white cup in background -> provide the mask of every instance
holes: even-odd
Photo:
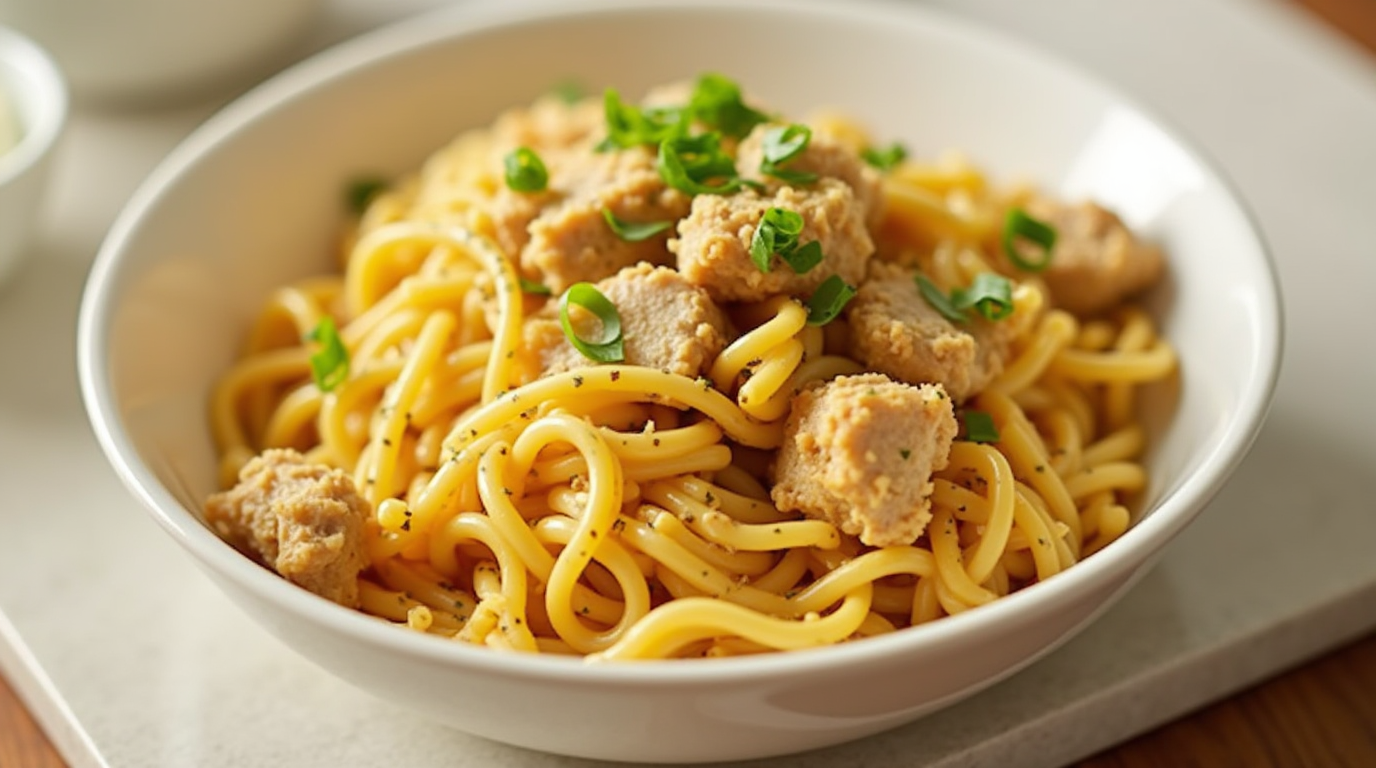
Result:
[[[64,127],[67,110],[67,92],[60,73],[45,51],[31,40],[0,24],[0,116],[0,141],[0,231],[0,285],[8,280],[31,252],[41,204],[45,196],[53,149]]]
[[[0,0],[0,23],[22,31],[50,51],[66,75],[76,100],[108,104],[135,104],[161,102],[193,94],[202,89],[237,85],[251,77],[264,76],[283,64],[291,46],[308,29],[322,4],[321,0]]]

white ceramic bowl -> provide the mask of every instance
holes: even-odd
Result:
[[[30,250],[40,207],[44,199],[54,147],[64,127],[67,111],[67,92],[63,77],[45,50],[28,38],[9,28],[0,26],[0,285],[12,276]],[[13,130],[18,142],[11,145],[7,138]]]
[[[80,369],[90,418],[113,466],[160,523],[234,600],[303,656],[385,699],[462,730],[538,750],[633,761],[698,761],[773,755],[841,742],[910,721],[1000,680],[1063,642],[1113,602],[1205,505],[1246,451],[1263,417],[1279,364],[1280,312],[1274,275],[1259,237],[1228,187],[1192,150],[1113,90],[1025,45],[913,6],[868,3],[802,5],[764,0],[681,1],[638,8],[605,3],[549,12],[456,9],[366,36],[290,70],[230,106],[181,145],[146,182],[113,228],[91,274],[80,323]],[[487,123],[503,108],[524,103],[567,77],[632,92],[708,68],[729,74],[789,113],[833,103],[922,154],[957,146],[1000,175],[1033,177],[1062,193],[1095,195],[1169,250],[1171,277],[1151,301],[1182,362],[1180,391],[1152,399],[1154,431],[1146,514],[1119,542],[1062,575],[979,609],[896,634],[814,651],[714,661],[592,665],[569,659],[502,655],[394,629],[301,591],[233,551],[202,524],[197,511],[214,486],[216,464],[205,420],[210,382],[228,366],[255,309],[274,285],[327,268],[341,215],[340,190],[359,172],[403,173],[462,129]]]

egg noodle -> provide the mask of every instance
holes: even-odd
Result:
[[[476,129],[433,157],[422,173],[376,196],[345,243],[342,275],[312,278],[278,289],[263,308],[240,359],[215,387],[211,414],[226,487],[253,456],[269,446],[294,447],[313,462],[347,471],[373,511],[365,530],[368,565],[360,577],[361,610],[392,623],[496,649],[583,655],[606,660],[733,655],[815,647],[894,631],[980,606],[1062,571],[1113,542],[1129,527],[1131,496],[1145,487],[1144,430],[1135,413],[1140,388],[1173,374],[1176,358],[1143,310],[1128,304],[1086,321],[1053,306],[1036,276],[1017,276],[1012,353],[998,378],[964,403],[993,417],[997,442],[955,441],[946,467],[934,475],[931,522],[912,545],[870,547],[826,521],[780,511],[770,500],[767,469],[795,393],[809,383],[866,370],[847,354],[845,318],[821,327],[807,325],[808,308],[786,295],[729,310],[740,333],[698,379],[625,364],[596,364],[539,378],[521,356],[523,322],[546,298],[524,294],[517,268],[491,237],[483,203],[503,179],[487,160],[489,134]],[[911,258],[942,288],[968,284],[976,274],[1002,269],[996,255],[1001,215],[1023,192],[996,191],[980,171],[956,158],[904,161],[884,175],[880,257]],[[327,393],[312,381],[309,336],[324,317],[334,317],[349,358],[350,376]],[[819,116],[811,124],[861,148],[869,144],[859,125],[837,116]]]

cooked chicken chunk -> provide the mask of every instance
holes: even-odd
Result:
[[[678,108],[689,104],[695,87],[694,82],[689,80],[677,80],[652,87],[646,92],[640,102],[642,107],[655,108]]]
[[[1160,249],[1135,237],[1114,213],[1092,202],[1067,204],[1040,197],[1030,200],[1025,208],[1028,214],[1051,225],[1058,233],[1049,266],[1041,275],[1057,305],[1079,316],[1093,315],[1116,305],[1128,297],[1154,284],[1164,271],[1164,258]]]
[[[490,229],[498,245],[514,257],[530,240],[529,227],[543,208],[564,198],[581,177],[565,171],[571,160],[593,154],[593,148],[604,134],[602,108],[596,100],[585,100],[572,104],[552,96],[539,100],[527,108],[512,109],[502,114],[493,125],[485,158],[492,198],[487,208]],[[542,160],[550,174],[550,186],[543,192],[521,192],[509,189],[504,183],[504,157],[519,147],[529,148]]]
[[[851,188],[856,202],[863,210],[866,223],[872,229],[882,217],[882,181],[879,173],[863,161],[854,150],[826,134],[814,132],[808,146],[797,156],[785,162],[783,168],[788,171],[811,172],[825,178],[833,178],[843,182]],[[768,132],[782,127],[770,124],[757,126],[739,145],[736,161],[738,172],[744,177],[763,182],[772,192],[789,184],[777,178],[761,173],[764,139]]]
[[[615,274],[618,270],[642,262],[667,265],[674,258],[665,247],[673,228],[642,241],[629,242],[616,235],[602,213],[607,209],[624,223],[674,222],[688,214],[690,203],[688,196],[667,186],[656,169],[654,153],[646,147],[635,148],[603,152],[588,151],[560,157],[551,173],[551,183],[566,196],[543,210],[528,225],[529,239],[519,255],[522,271],[539,276],[555,293],[580,281],[596,281]]]
[[[536,101],[528,107],[511,109],[499,116],[492,126],[492,133],[498,144],[510,147],[525,146],[539,153],[574,149],[589,148],[602,139],[605,132],[603,107],[600,99],[583,99],[571,103],[557,96],[549,95]]]
[[[904,385],[881,374],[866,374],[839,377],[823,385],[808,388],[795,397],[773,473],[772,499],[781,510],[797,510],[810,517],[830,521],[846,533],[858,536],[864,544],[876,546],[911,544],[922,534],[931,518],[932,472],[945,468],[957,428],[952,402],[939,385]]]
[[[876,262],[847,308],[852,354],[867,367],[911,384],[938,383],[959,403],[982,389],[1002,371],[1009,353],[1013,324],[1008,320],[993,322],[977,317],[965,324],[957,325],[946,319],[923,298],[914,280],[915,272],[890,263]]]
[[[691,213],[678,224],[678,239],[669,241],[669,249],[678,255],[678,268],[689,282],[704,287],[715,301],[758,301],[778,294],[807,295],[834,273],[852,285],[861,279],[875,247],[865,226],[863,209],[857,205],[851,187],[835,179],[825,178],[806,188],[782,187],[773,196],[763,196],[748,190],[731,195],[699,195],[693,199]],[[768,209],[775,207],[799,213],[804,221],[799,244],[820,241],[824,262],[800,275],[776,258],[770,273],[762,272],[750,258],[751,239]]]
[[[689,197],[667,186],[657,172],[653,148],[641,147],[603,151],[596,149],[607,134],[600,100],[589,99],[570,105],[553,98],[541,100],[528,109],[515,109],[504,114],[494,126],[487,162],[492,188],[483,230],[490,231],[498,245],[520,263],[522,271],[558,292],[574,282],[598,280],[641,261],[664,264],[673,260],[666,248],[669,232],[638,242],[625,242],[611,230],[601,211],[606,208],[624,223],[675,221],[688,213]],[[539,157],[549,175],[546,189],[527,193],[510,189],[504,182],[504,157],[521,146],[530,149]]]
[[[598,290],[616,306],[621,320],[626,364],[649,367],[695,378],[703,374],[730,340],[729,324],[724,314],[704,290],[690,284],[672,269],[643,263],[622,270],[614,276],[596,283]],[[563,332],[555,307],[552,303],[543,313],[532,318],[525,325],[525,352],[546,375],[594,364],[570,345]],[[599,321],[588,313],[570,309],[570,321],[582,337],[597,336]]]
[[[229,543],[277,571],[292,582],[323,597],[351,608],[359,605],[358,575],[368,564],[363,541],[364,522],[370,511],[368,502],[357,494],[353,483],[343,471],[307,463],[302,455],[290,449],[271,449],[250,461],[240,472],[238,485],[208,498],[205,508],[206,521]]]

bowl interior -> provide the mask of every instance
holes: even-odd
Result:
[[[752,94],[788,114],[803,115],[820,106],[837,107],[865,122],[880,141],[899,140],[920,157],[958,148],[1000,180],[1029,179],[1065,197],[1090,196],[1119,211],[1131,226],[1162,244],[1169,254],[1170,279],[1150,296],[1150,304],[1180,356],[1181,379],[1148,396],[1152,481],[1141,503],[1145,518],[1116,545],[1046,584],[933,626],[927,637],[997,627],[989,617],[1028,611],[1057,594],[1088,596],[1092,580],[1124,575],[1143,564],[1215,491],[1256,432],[1273,384],[1279,355],[1279,304],[1264,248],[1226,184],[1195,153],[1133,104],[1071,69],[1025,46],[918,9],[886,4],[803,4],[759,0],[620,8],[604,3],[555,16],[459,8],[367,36],[298,66],[256,90],[213,119],[174,152],[143,186],[112,230],[92,272],[81,319],[80,360],[84,393],[98,435],[117,469],[163,524],[225,577],[248,585],[259,569],[222,544],[198,522],[202,499],[215,488],[216,461],[205,415],[211,383],[228,367],[255,311],[275,285],[330,268],[344,215],[343,190],[358,175],[406,173],[455,135],[570,79],[631,94],[709,69],[734,77]],[[304,607],[307,598],[273,579],[273,586],[251,585],[274,600]],[[922,639],[878,638],[875,647],[892,648]]]

